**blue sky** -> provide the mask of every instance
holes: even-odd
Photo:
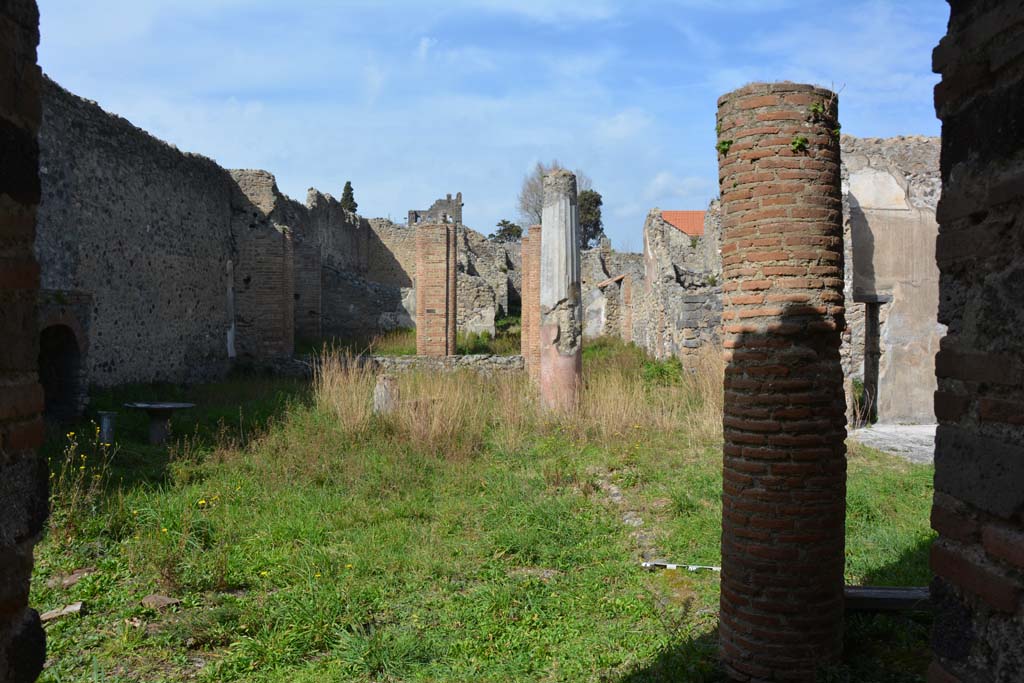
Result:
[[[516,219],[516,197],[523,177],[538,159],[585,170],[604,197],[606,230],[617,248],[639,250],[643,220],[649,208],[702,209],[716,193],[715,102],[720,94],[755,80],[795,80],[839,88],[843,131],[861,136],[940,133],[932,105],[931,51],[945,31],[949,7],[938,0],[803,2],[784,0],[418,0],[280,1],[258,0],[41,0],[40,65],[57,82],[184,150],[207,154],[227,168],[263,168],[275,174],[282,190],[302,202],[310,185],[339,197],[344,180],[352,179],[361,214],[403,220],[408,209],[428,207],[437,196],[463,191],[465,223],[486,234],[502,218]]]

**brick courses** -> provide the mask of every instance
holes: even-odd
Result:
[[[540,250],[542,229],[540,225],[532,225],[522,240],[522,264],[521,351],[528,374],[534,382],[539,382],[540,370],[540,350],[539,329],[540,307]]]
[[[416,227],[416,278],[417,354],[427,356],[447,356],[456,354],[456,327],[457,305],[456,295],[457,227],[453,224],[421,224]]]
[[[0,346],[0,455],[0,657],[0,681],[35,681],[45,660],[45,636],[37,614],[28,604],[34,545],[42,534],[48,512],[48,482],[46,461],[34,450],[42,444],[43,426],[39,413],[44,401],[37,373],[38,338],[35,306],[40,274],[33,253],[36,213],[40,197],[38,137],[41,114],[40,101],[41,73],[35,59],[38,42],[38,12],[34,0],[0,4],[0,199],[0,327],[3,337]]]
[[[938,418],[932,527],[940,534],[931,551],[936,614],[932,643],[935,656],[928,680],[935,683],[1018,681],[1024,664],[1024,400],[1024,307],[1021,296],[1024,286],[1024,50],[1024,7],[1018,2],[981,0],[971,3],[952,1],[949,31],[934,52],[934,67],[943,77],[935,92],[936,111],[943,124],[941,164],[942,193],[937,212],[939,227],[936,256],[940,270],[939,322],[949,326],[936,359],[935,410]]]
[[[813,681],[817,667],[840,657],[842,645],[845,491],[845,407],[839,349],[844,320],[842,265],[842,214],[836,96],[827,90],[793,83],[752,84],[719,98],[719,140],[732,142],[720,159],[723,224],[723,340],[726,362],[724,421],[721,621],[720,630],[723,663],[729,676],[742,681]]]

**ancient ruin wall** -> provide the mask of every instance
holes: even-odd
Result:
[[[43,393],[37,379],[36,292],[39,286],[39,269],[32,252],[37,208],[40,198],[38,134],[41,116],[40,101],[41,73],[35,61],[38,42],[38,12],[34,0],[0,4],[0,207],[0,331],[0,502],[0,644],[0,682],[22,683],[36,680],[45,662],[45,636],[37,612],[28,607],[29,587],[33,564],[33,548],[43,532],[48,512],[47,464],[36,451],[43,441],[43,425],[39,415],[43,405]]]
[[[414,228],[395,224],[386,219],[376,218],[368,221],[371,235],[365,272],[367,279],[377,283],[406,288],[412,287],[415,278],[416,256],[416,232]]]
[[[1024,50],[1024,7],[1019,3],[979,0],[952,3],[949,31],[934,53],[934,66],[943,77],[935,92],[936,110],[942,122],[942,196],[938,209],[939,232],[936,253],[941,278],[938,319],[949,327],[935,363],[938,386],[934,405],[939,421],[935,457],[935,494],[931,525],[940,534],[931,551],[932,595],[936,610],[932,638],[935,657],[929,680],[942,683],[1018,681],[1024,668],[1024,384],[1024,304]]]
[[[643,278],[633,280],[632,339],[656,358],[680,357],[686,359],[705,345],[718,343],[718,329],[721,318],[721,258],[719,254],[720,231],[718,207],[714,202],[705,216],[705,234],[697,237],[686,235],[663,219],[661,210],[654,209],[648,214],[644,227]]]
[[[230,176],[209,159],[181,152],[88,101],[75,96],[49,80],[44,80],[40,152],[42,189],[36,250],[42,268],[43,288],[59,292],[86,292],[92,296],[93,308],[88,328],[89,352],[85,360],[90,381],[101,386],[138,381],[202,379],[220,375],[228,365],[227,334],[232,325],[227,308],[227,263],[232,257],[231,234],[234,189]]]
[[[944,327],[935,321],[938,305],[939,272],[933,257],[937,230],[935,210],[939,192],[939,142],[938,138],[906,137],[879,139],[842,136],[846,266],[847,330],[844,334],[844,368],[849,379],[861,382],[873,408],[866,405],[861,409],[884,423],[929,423],[934,421],[932,397],[936,387],[931,371]]]
[[[723,341],[726,361],[724,416],[721,605],[720,632],[723,664],[732,678],[745,681],[814,681],[819,667],[838,658],[842,647],[845,510],[845,417],[839,347],[844,321],[842,267],[842,213],[836,95],[823,89],[793,83],[758,83],[719,98],[719,138],[732,146],[719,157],[723,228],[722,257],[724,279]]]

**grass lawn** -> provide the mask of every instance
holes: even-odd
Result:
[[[634,348],[600,342],[587,349],[583,411],[570,422],[557,423],[538,412],[522,376],[406,376],[401,379],[401,408],[387,419],[369,415],[373,376],[328,362],[314,385],[243,376],[191,389],[130,387],[94,397],[100,410],[129,399],[188,398],[200,406],[175,417],[176,444],[168,449],[145,446],[145,417],[121,411],[117,444],[106,470],[90,424],[52,434],[47,445],[56,484],[52,530],[38,549],[32,603],[44,611],[82,600],[84,612],[48,624],[49,660],[43,681],[719,681],[715,652],[718,580],[716,573],[645,572],[637,564],[640,548],[652,548],[669,561],[719,565],[720,399],[714,367],[690,376],[674,364],[649,362]],[[852,583],[925,585],[932,470],[859,447],[849,453],[847,580]],[[927,661],[927,618],[903,617],[850,619],[846,662],[823,681],[922,681]],[[181,600],[170,608],[148,609],[140,601],[152,592]],[[66,589],[59,578],[85,566],[96,570]]]

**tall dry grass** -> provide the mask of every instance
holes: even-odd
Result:
[[[318,409],[336,419],[341,428],[348,432],[358,432],[368,428],[372,416],[372,394],[376,381],[376,373],[363,363],[359,362],[359,357],[349,352],[325,347],[314,364],[314,395]]]
[[[346,432],[355,433],[377,429],[447,459],[464,459],[481,449],[488,440],[502,450],[515,451],[534,436],[558,431],[582,442],[593,441],[603,443],[634,439],[643,434],[670,434],[695,446],[721,438],[723,364],[719,350],[707,349],[687,363],[653,363],[634,353],[613,354],[586,364],[579,411],[569,415],[552,414],[540,409],[537,389],[524,373],[481,374],[472,371],[448,372],[410,371],[397,375],[398,401],[392,414],[375,417],[371,411],[375,371],[358,364],[353,356],[326,350],[316,367],[315,400],[318,410],[332,418]]]

